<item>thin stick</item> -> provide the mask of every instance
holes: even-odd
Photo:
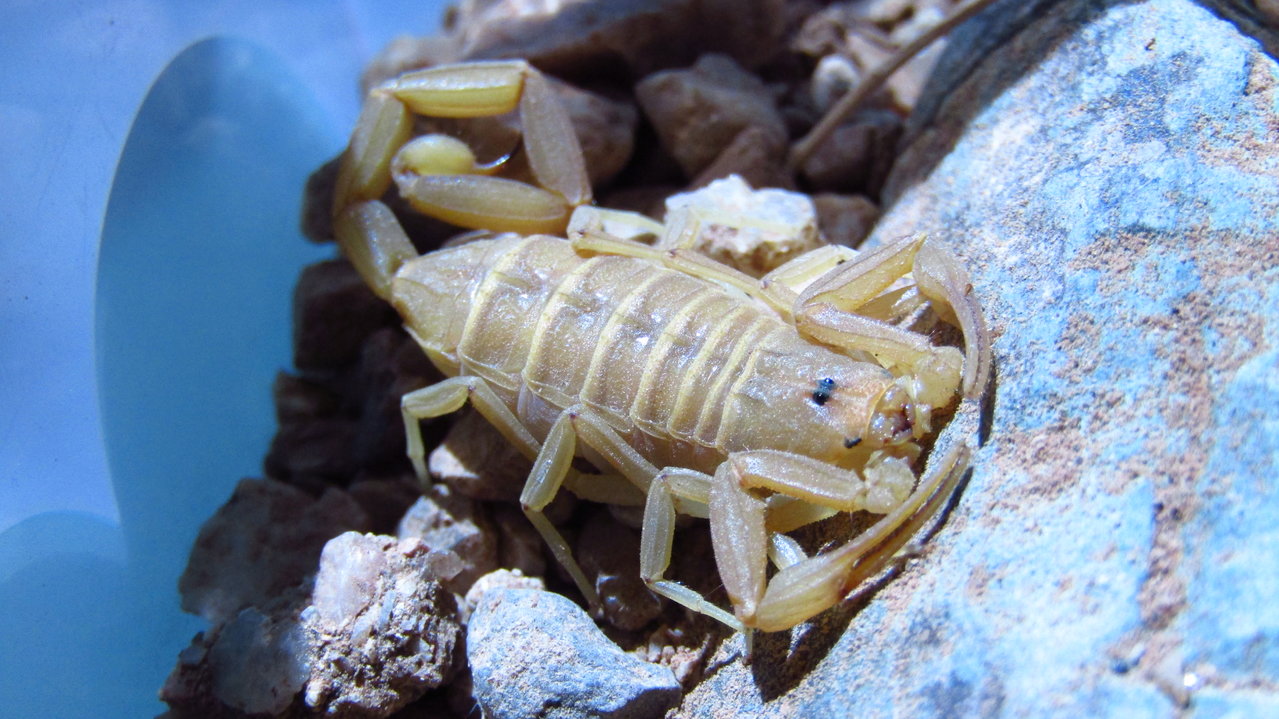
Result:
[[[865,79],[854,88],[850,89],[808,134],[794,144],[788,162],[788,170],[795,172],[815,152],[818,146],[828,138],[833,131],[859,108],[898,69],[937,39],[945,35],[952,29],[994,2],[996,0],[970,0],[909,44],[900,49],[886,61],[867,75]]]

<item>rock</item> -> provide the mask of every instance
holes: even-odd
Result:
[[[469,410],[463,412],[438,446],[428,455],[428,470],[434,480],[447,484],[461,494],[479,500],[517,501],[533,464],[516,449],[478,413]]]
[[[817,112],[823,114],[830,110],[841,98],[858,84],[865,74],[849,59],[842,54],[832,53],[822,57],[814,69],[810,84],[811,101]]]
[[[780,0],[611,0],[607,2],[572,0],[553,4],[553,12],[542,2],[484,2],[477,0],[460,4],[455,31],[465,59],[525,58],[538,67],[561,76],[596,75],[642,76],[661,69],[692,63],[699,49],[725,53],[747,67],[756,67],[770,59],[780,47],[784,3]]]
[[[669,669],[644,662],[614,646],[577,605],[557,594],[529,589],[496,589],[483,594],[468,626],[467,651],[473,679],[475,697],[486,717],[493,719],[512,719],[588,717],[660,717],[679,700],[681,689]]]
[[[485,593],[501,589],[518,589],[545,590],[545,582],[537,576],[530,576],[518,570],[498,569],[483,576],[475,581],[465,595],[463,605],[463,611],[468,617],[479,603]]]
[[[433,550],[451,552],[459,557],[462,563],[461,572],[443,582],[449,590],[458,594],[465,594],[475,580],[497,568],[498,543],[495,531],[477,502],[456,492],[447,485],[437,484],[429,488],[410,508],[398,524],[397,535],[402,538],[417,538]]]
[[[282,425],[297,422],[307,422],[319,417],[330,417],[338,414],[340,407],[340,398],[333,390],[316,381],[284,372],[279,372],[272,386],[273,403],[275,407],[277,422]]]
[[[957,3],[946,0],[889,0],[889,2],[848,2],[834,3],[808,16],[790,43],[791,50],[819,61],[810,83],[815,106],[824,112],[834,100],[862,77],[885,63],[897,49],[906,45],[944,19]],[[876,105],[907,110],[913,107],[946,42],[942,37],[917,54],[889,76],[871,102]]]
[[[328,543],[323,551],[311,605],[300,615],[312,645],[311,673],[303,694],[308,707],[334,717],[384,717],[422,696],[428,690],[445,684],[453,675],[459,654],[455,651],[462,636],[454,599],[437,580],[437,564],[447,560],[418,540],[346,532]]]
[[[227,623],[198,634],[187,648],[180,653],[178,663],[159,692],[159,698],[169,704],[171,710],[163,715],[167,719],[239,719],[248,714],[259,716],[281,716],[289,710],[309,675],[309,656],[305,633],[297,623],[295,614],[283,613],[273,618],[250,606]]]
[[[369,518],[369,531],[376,534],[394,535],[402,518],[421,495],[421,488],[415,477],[410,473],[390,476],[363,475],[349,486],[346,491],[361,507]]]
[[[330,538],[351,530],[362,531],[368,523],[367,516],[349,496],[337,489],[329,490],[317,499],[293,487],[276,481],[247,479],[240,482],[229,500],[202,526],[179,584],[183,610],[200,616],[215,624],[231,618],[248,606],[264,608],[295,589],[314,572],[323,547]]]
[[[547,567],[545,553],[547,545],[530,523],[526,516],[517,507],[507,504],[495,504],[490,507],[499,540],[499,566],[521,571],[524,575],[536,577],[544,575]]]
[[[377,327],[396,325],[394,310],[369,290],[351,265],[344,260],[328,260],[305,268],[295,289],[293,302],[294,348],[294,364],[300,370],[329,370],[339,368],[356,360],[366,336]]]
[[[217,614],[209,631],[198,635],[182,654],[160,693],[176,717],[237,717],[246,714],[300,716],[318,711],[334,717],[385,717],[451,679],[459,659],[460,627],[453,598],[436,579],[455,575],[462,567],[453,553],[434,552],[417,540],[346,532],[325,544],[316,573],[314,556],[303,542],[298,549],[267,544],[268,554],[296,563],[299,557],[309,558],[313,580],[308,576],[268,596],[254,595],[255,602],[233,614]],[[238,568],[245,574],[262,565],[239,557]],[[285,522],[296,535],[303,521]],[[273,589],[285,580],[274,576]],[[241,540],[257,538],[246,532]]]
[[[593,582],[600,599],[606,621],[617,628],[625,630],[639,630],[656,618],[662,610],[662,603],[639,577],[639,532],[621,525],[606,512],[596,512],[585,524],[576,542],[576,555],[583,570]]]
[[[402,35],[394,38],[371,59],[361,77],[360,87],[363,94],[367,94],[372,88],[405,72],[458,61],[460,52],[457,39],[452,36],[437,35],[429,36],[416,36]]]
[[[304,236],[311,241],[319,243],[334,241],[331,210],[340,158],[340,155],[321,166],[309,176],[304,189],[301,216],[301,229]]]
[[[885,186],[886,210],[870,244],[923,230],[961,255],[995,337],[996,376],[985,408],[965,404],[940,441],[981,441],[970,479],[944,526],[897,578],[787,634],[757,637],[754,664],[722,663],[690,694],[673,716],[847,716],[853,706],[864,716],[1246,716],[1271,714],[1279,704],[1278,536],[1279,396],[1279,104],[1274,35],[1253,23],[1243,3],[1174,1],[1021,1],[1000,3],[957,31],[907,130],[905,153]]]
[[[347,484],[359,466],[354,452],[359,428],[354,420],[344,417],[332,417],[320,417],[304,422],[292,422],[281,425],[273,438],[264,462],[264,471],[270,477],[308,488],[318,488],[330,483]]]
[[[730,144],[695,178],[691,185],[693,189],[704,187],[715,181],[735,175],[745,180],[750,186],[760,188],[780,188],[790,190],[796,189],[793,177],[785,168],[785,148],[772,133],[757,126],[748,126],[740,131]]]
[[[879,207],[863,195],[843,195],[832,193],[820,193],[812,198],[818,217],[818,224],[824,237],[831,243],[858,247],[870,232],[881,215]]]
[[[877,196],[897,155],[896,146],[902,132],[902,122],[894,113],[883,111],[862,112],[854,121],[838,127],[801,166],[801,173],[814,192],[856,193]]]
[[[634,148],[635,133],[638,121],[638,111],[630,100],[612,99],[551,78],[550,83],[560,101],[567,111],[580,144],[592,188],[601,187],[613,179],[627,164]]]
[[[370,333],[361,347],[355,370],[346,385],[347,405],[353,408],[356,421],[352,450],[353,460],[359,468],[388,471],[407,469],[405,427],[400,402],[404,395],[444,379],[438,370],[432,366],[420,347],[400,327],[383,327]],[[429,447],[442,433],[447,420],[421,422],[425,441]]]
[[[1279,27],[1279,0],[1257,0],[1256,4],[1258,12],[1260,13],[1264,21],[1272,27]]]
[[[207,654],[212,694],[220,701],[230,707],[249,714],[280,714],[289,706],[310,676],[310,668],[306,634],[292,616],[277,622],[253,607],[245,609],[220,629]]]
[[[776,189],[754,190],[739,177],[731,176],[698,190],[673,196],[666,200],[666,223],[668,228],[683,224],[685,231],[669,233],[659,241],[658,247],[688,247],[749,274],[760,276],[795,256],[821,245],[813,203],[807,195]]]
[[[635,86],[636,97],[643,111],[656,130],[663,146],[680,165],[686,177],[696,177],[728,147],[743,129],[754,126],[766,132],[774,144],[785,144],[786,127],[769,91],[762,81],[744,70],[731,59],[720,54],[703,55],[690,69],[664,71],[647,76]]]

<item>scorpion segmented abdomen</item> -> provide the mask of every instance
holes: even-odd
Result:
[[[790,328],[765,308],[709,282],[637,258],[606,255],[582,258],[562,239],[538,236],[476,242],[427,255],[408,265],[396,280],[403,295],[396,303],[421,344],[446,373],[483,376],[537,436],[549,426],[544,404],[560,410],[579,404],[589,407],[626,437],[639,430],[657,455],[673,450],[673,445],[698,446],[713,454],[721,453],[725,403],[751,364],[757,347],[775,332]],[[530,403],[529,392],[541,401]]]
[[[509,249],[496,258],[473,295],[461,339],[457,348],[461,371],[482,377],[508,393],[507,399],[512,403],[520,388],[521,376],[528,361],[537,325],[543,315],[548,300],[565,276],[582,263],[564,240],[534,236],[510,243]]]
[[[646,369],[657,350],[658,340],[673,317],[703,288],[703,284],[693,278],[655,266],[641,260],[630,260],[643,272],[621,287],[616,304],[594,348],[589,373],[581,389],[581,398],[584,404],[606,416],[618,428],[629,428],[638,418],[633,410],[640,394]]]
[[[576,404],[591,369],[594,348],[602,335],[616,305],[618,287],[627,286],[635,279],[637,266],[628,258],[601,256],[584,260],[572,271],[566,274],[549,297],[533,332],[530,351],[522,379],[536,395],[562,409]]]
[[[489,268],[511,249],[509,242],[478,241],[435,251],[411,260],[401,267],[392,282],[391,301],[422,348],[443,373],[454,377],[461,372],[458,348],[464,338],[469,317],[478,291],[488,274]]]

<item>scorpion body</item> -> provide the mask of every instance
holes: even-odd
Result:
[[[848,357],[807,341],[769,309],[711,282],[632,257],[578,255],[564,239],[535,236],[480,241],[426,255],[408,264],[395,279],[394,302],[427,353],[445,374],[482,376],[538,442],[543,441],[560,412],[579,404],[597,413],[642,456],[657,467],[678,466],[712,474],[731,452],[752,449],[781,449],[846,467],[909,432],[903,397],[891,374],[878,365]],[[821,399],[819,383],[841,388],[838,403]],[[850,436],[849,427],[867,430]]]
[[[980,395],[990,369],[989,338],[965,271],[943,247],[922,237],[907,238],[866,253],[829,245],[790,259],[758,280],[687,249],[698,229],[693,219],[662,225],[641,216],[594,208],[574,128],[543,77],[524,62],[497,61],[430,68],[405,74],[371,90],[338,172],[333,205],[334,234],[345,254],[376,293],[394,305],[424,352],[450,378],[408,394],[402,400],[409,456],[421,481],[428,482],[420,420],[455,412],[468,402],[534,463],[521,495],[522,509],[595,610],[600,600],[559,531],[542,512],[563,487],[588,500],[643,507],[640,571],[651,590],[740,630],[785,630],[839,602],[849,590],[890,563],[895,554],[942,505],[967,464],[963,444],[930,461],[921,478],[913,470],[934,411]],[[461,118],[502,114],[520,110],[526,171],[479,163],[468,145],[439,134],[414,137],[413,114]],[[677,581],[666,579],[678,513],[709,518],[717,568],[733,608],[731,614]],[[382,198],[393,184],[412,208],[458,225],[512,233],[419,254]],[[849,542],[810,557],[786,532],[841,512],[864,511],[885,515]],[[964,333],[965,349],[936,345],[908,325],[928,310]],[[611,228],[621,226],[624,236],[661,235],[659,247],[620,238]],[[585,475],[572,465],[582,456],[602,473]]]

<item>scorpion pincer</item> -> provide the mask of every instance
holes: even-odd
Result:
[[[577,139],[543,77],[523,62],[487,62],[433,68],[404,75],[372,90],[341,166],[334,207],[335,231],[342,249],[373,289],[397,308],[413,338],[448,379],[403,397],[409,456],[420,479],[428,481],[419,421],[457,411],[468,401],[534,463],[521,497],[523,509],[594,608],[599,600],[560,533],[542,512],[562,487],[588,500],[643,507],[640,572],[653,591],[741,630],[785,630],[837,603],[862,581],[884,569],[904,543],[943,506],[968,463],[963,444],[931,460],[921,479],[913,471],[934,412],[981,393],[991,364],[988,334],[964,270],[940,244],[916,236],[863,253],[834,245],[813,250],[756,279],[686,249],[663,250],[603,232],[605,221],[654,227],[652,220],[593,208]],[[500,163],[482,167],[462,142],[437,134],[410,139],[411,115],[465,117],[500,114],[519,108],[530,178],[502,177]],[[679,513],[709,518],[717,567],[732,605],[732,613],[666,576]],[[381,197],[393,181],[413,208],[463,226],[508,232],[419,256]],[[810,557],[785,533],[841,512],[864,511],[884,516],[850,541]],[[896,321],[927,306],[964,333],[965,349],[937,345]],[[606,474],[584,474],[571,466],[581,456]]]

